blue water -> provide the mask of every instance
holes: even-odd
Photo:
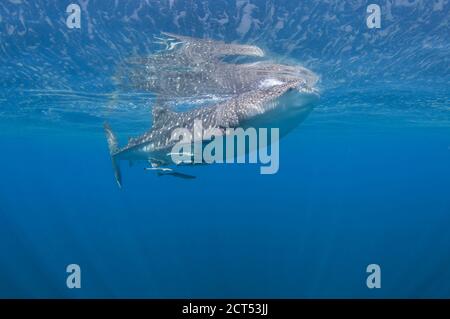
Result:
[[[90,1],[82,2],[82,28],[69,30],[65,24],[65,1],[9,1],[0,2],[0,169],[0,297],[141,297],[160,298],[267,297],[274,298],[355,297],[372,298],[389,297],[450,298],[450,74],[449,3],[444,1],[379,1],[382,12],[382,28],[369,30],[365,23],[367,1],[177,1]],[[149,93],[123,91],[113,80],[119,63],[129,56],[151,54],[160,48],[153,41],[160,31],[259,45],[279,60],[296,61],[320,75],[321,100],[309,117],[280,143],[280,171],[274,175],[260,175],[258,165],[215,165],[186,170],[197,175],[196,181],[157,176],[144,171],[142,165],[122,165],[125,186],[120,190],[115,183],[102,125],[107,119],[115,129],[121,143],[149,128],[151,119],[149,108],[155,99]],[[82,289],[66,288],[66,265],[78,263],[82,271]],[[366,266],[373,263],[382,266],[381,289],[366,288]]]

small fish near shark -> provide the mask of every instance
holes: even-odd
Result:
[[[147,132],[140,136],[130,139],[127,145],[120,147],[118,141],[109,124],[105,123],[104,127],[106,135],[116,181],[122,187],[122,179],[119,161],[145,161],[151,165],[146,170],[155,171],[159,177],[165,175],[193,180],[194,176],[174,171],[173,167],[177,167],[181,163],[173,161],[172,150],[177,141],[172,138],[173,131],[180,128],[193,131],[196,122],[200,122],[205,131],[214,130],[223,132],[230,128],[277,128],[281,138],[293,130],[309,113],[320,97],[315,87],[318,78],[314,73],[302,67],[288,66],[268,62],[264,64],[264,72],[255,72],[242,81],[241,73],[227,72],[219,76],[227,79],[224,83],[239,82],[238,86],[227,85],[214,81],[213,90],[219,91],[224,88],[225,93],[236,92],[224,101],[210,105],[197,107],[188,111],[176,112],[165,103],[170,91],[173,97],[185,94],[211,93],[204,89],[198,90],[202,83],[194,87],[186,85],[177,87],[166,78],[167,74],[163,72],[159,80],[167,82],[162,86],[156,86],[153,82],[146,86],[145,82],[150,80],[143,77],[139,80],[143,82],[141,86],[153,90],[157,94],[164,95],[164,99],[158,99],[152,109],[153,124]],[[202,61],[209,65],[216,64],[215,71],[228,67],[247,71],[245,65],[237,64],[227,65],[216,58],[224,54],[235,53],[262,55],[263,51],[257,47],[222,43],[216,45],[215,41],[189,38],[189,37],[170,35],[182,42],[182,46],[174,51],[179,53],[186,65],[202,65]],[[187,83],[190,78],[190,67],[183,71],[177,69],[176,76]],[[204,139],[199,142],[206,148],[211,139]],[[212,73],[209,66],[198,72]],[[182,165],[198,165],[193,160]],[[203,84],[208,88],[208,83]]]

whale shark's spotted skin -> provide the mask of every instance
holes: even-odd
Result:
[[[122,84],[136,89],[153,92],[164,98],[179,97],[192,97],[211,94],[220,95],[233,95],[240,94],[257,89],[260,82],[270,77],[274,77],[284,82],[301,78],[305,80],[312,87],[317,80],[316,75],[303,67],[290,65],[285,65],[264,61],[249,63],[237,64],[223,62],[222,58],[228,56],[241,56],[264,57],[264,52],[259,48],[251,45],[229,44],[219,41],[197,39],[165,33],[168,37],[177,42],[164,51],[146,58],[138,58],[130,59],[118,78],[122,80]]]

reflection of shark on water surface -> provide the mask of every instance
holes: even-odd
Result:
[[[148,169],[157,171],[159,175],[171,175],[184,178],[191,178],[191,176],[173,171],[169,166],[181,164],[172,160],[171,151],[177,141],[172,139],[172,134],[175,129],[182,128],[193,131],[195,121],[200,121],[205,131],[217,129],[224,132],[227,128],[279,128],[280,135],[284,136],[294,128],[307,116],[318,96],[315,86],[318,78],[310,71],[302,67],[281,65],[269,62],[246,64],[234,64],[221,62],[219,57],[229,54],[262,56],[262,50],[253,46],[219,43],[209,40],[202,40],[170,35],[182,43],[169,48],[175,52],[163,53],[145,59],[144,66],[152,65],[153,69],[144,67],[140,72],[148,71],[148,77],[143,73],[135,78],[139,78],[136,87],[147,89],[165,97],[170,96],[209,94],[232,94],[226,101],[182,112],[176,112],[168,108],[161,97],[152,109],[153,123],[151,129],[140,137],[130,139],[127,145],[120,148],[116,138],[108,124],[104,124],[117,183],[121,186],[121,176],[119,166],[120,160],[137,161],[142,160],[152,164]],[[212,140],[201,141],[206,145]],[[192,78],[199,80],[193,84]],[[157,67],[159,72],[154,73]]]

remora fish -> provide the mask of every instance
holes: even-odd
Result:
[[[152,168],[177,164],[172,162],[170,154],[172,147],[178,142],[171,139],[173,130],[177,128],[186,128],[192,132],[195,120],[201,120],[203,128],[206,130],[215,128],[220,129],[242,127],[240,128],[253,127],[276,127],[280,129],[280,136],[285,135],[299,124],[307,115],[318,98],[317,90],[307,85],[305,79],[299,79],[287,82],[282,82],[277,79],[266,79],[260,83],[259,89],[241,94],[224,102],[210,106],[197,108],[187,112],[174,112],[164,107],[158,106],[153,108],[153,124],[151,129],[140,137],[131,139],[125,147],[120,148],[117,139],[109,125],[105,122],[105,130],[116,180],[120,188],[122,184],[119,161],[124,160],[134,161],[143,160],[152,164]],[[162,172],[167,171],[172,172],[168,169],[161,168]]]

